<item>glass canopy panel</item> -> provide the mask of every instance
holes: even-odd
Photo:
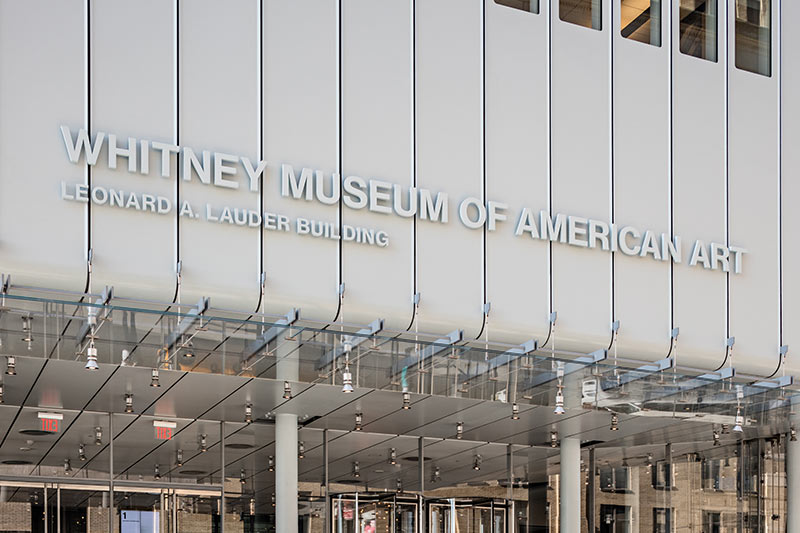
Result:
[[[553,408],[602,410],[634,417],[702,418],[708,422],[734,427],[738,414],[746,425],[762,425],[781,418],[797,392],[786,377],[761,382],[736,376],[732,368],[704,374],[684,368],[605,357],[602,351],[590,355],[534,348],[533,344],[518,346],[463,340],[455,333],[444,337],[427,333],[383,330],[380,320],[368,325],[342,323],[326,324],[304,320],[291,312],[284,316],[244,313],[208,307],[208,302],[166,303],[115,299],[107,294],[75,294],[20,288],[0,296],[0,356],[25,357],[80,361],[86,365],[105,364],[228,375],[306,383],[456,397]]]

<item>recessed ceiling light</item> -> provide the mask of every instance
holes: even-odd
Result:
[[[207,472],[199,470],[180,470],[179,473],[183,475],[194,476],[196,476],[205,475]]]
[[[254,447],[253,445],[245,443],[230,443],[225,445],[226,448],[231,449],[237,449],[241,450],[246,449],[250,449]]]
[[[33,436],[44,436],[51,435],[54,433],[38,429],[27,429],[25,430],[20,430],[19,433],[24,435]]]

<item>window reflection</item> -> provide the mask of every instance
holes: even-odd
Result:
[[[559,0],[559,17],[563,21],[598,30],[602,29],[602,0]]]
[[[735,7],[735,63],[737,68],[766,76],[771,76],[771,17],[770,0],[736,0]]]
[[[656,46],[661,46],[661,0],[620,0],[621,35],[626,38]]]
[[[534,13],[539,13],[539,0],[495,0],[495,3],[501,5],[517,9],[523,11]]]
[[[717,27],[718,9],[717,0],[680,0],[680,51],[685,54],[715,62],[717,61]]]

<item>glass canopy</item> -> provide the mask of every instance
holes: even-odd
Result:
[[[739,417],[744,425],[768,425],[786,420],[798,393],[790,378],[782,376],[762,381],[737,375],[731,366],[708,374],[674,366],[670,358],[655,363],[616,358],[613,346],[587,355],[552,349],[558,330],[554,327],[547,343],[514,346],[484,341],[466,341],[457,331],[445,336],[419,332],[385,330],[379,320],[367,325],[344,323],[323,324],[303,319],[294,310],[283,317],[210,308],[206,300],[194,304],[149,302],[114,298],[109,294],[75,294],[16,287],[0,297],[0,356],[29,357],[84,361],[96,352],[96,363],[282,380],[279,369],[282,362],[291,360],[296,369],[291,381],[384,390],[512,403],[514,411],[524,405],[601,410],[642,417],[702,418],[706,422],[733,428]]]

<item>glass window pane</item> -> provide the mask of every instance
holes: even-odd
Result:
[[[495,3],[501,5],[533,13],[539,13],[539,0],[495,0]]]
[[[737,68],[767,76],[771,76],[771,0],[736,0],[735,9],[735,63]]]
[[[598,30],[602,30],[602,0],[559,0],[559,17],[563,21]]]
[[[626,38],[656,46],[661,46],[661,0],[620,0],[621,35]]]
[[[715,62],[717,61],[717,25],[718,11],[717,0],[680,0],[680,51],[685,54]]]

